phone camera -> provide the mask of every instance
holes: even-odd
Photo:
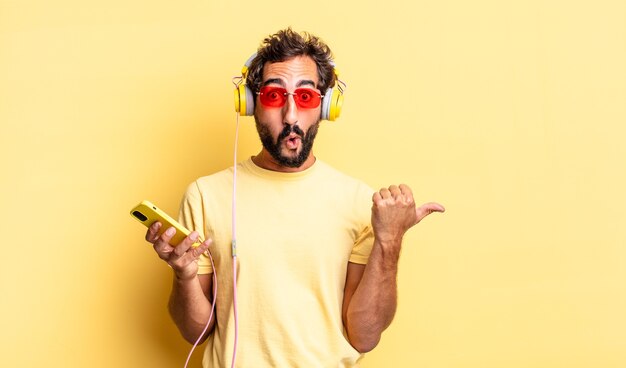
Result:
[[[133,213],[133,217],[134,216],[139,219],[139,220],[143,222],[147,220],[147,217],[145,215],[138,211],[134,211]]]

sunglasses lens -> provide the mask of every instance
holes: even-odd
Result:
[[[260,98],[260,102],[267,107],[282,107],[285,103],[287,99],[286,96],[286,89],[277,87],[266,86],[261,88],[259,94]]]
[[[305,88],[296,89],[294,93],[297,105],[301,108],[309,109],[318,107],[320,103],[320,94],[316,91],[311,89]]]
[[[260,102],[266,107],[276,108],[283,107],[287,100],[288,93],[286,89],[281,87],[264,86],[260,90],[259,94]],[[299,108],[308,109],[316,108],[320,105],[321,98],[320,94],[315,90],[307,88],[297,88],[293,94],[296,104]]]

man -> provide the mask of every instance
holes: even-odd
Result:
[[[208,322],[213,294],[212,272],[217,272],[216,318],[209,323],[208,342],[203,361],[206,367],[222,367],[230,364],[237,340],[237,367],[356,367],[363,353],[370,351],[378,344],[383,330],[390,325],[396,309],[396,279],[399,254],[404,233],[430,213],[445,211],[441,205],[432,202],[416,208],[409,186],[393,185],[375,192],[364,184],[331,168],[313,155],[312,146],[320,123],[321,93],[336,82],[329,48],[316,37],[286,29],[266,38],[250,66],[247,83],[255,94],[254,117],[263,148],[258,155],[238,164],[236,180],[237,294],[233,292],[231,197],[233,181],[232,168],[197,180],[189,186],[181,206],[181,223],[194,232],[176,248],[169,245],[173,228],[157,236],[160,224],[153,225],[145,235],[157,253],[175,272],[169,307],[172,317],[185,339],[194,343]],[[200,233],[206,240],[198,248],[190,248]],[[215,262],[215,270],[203,253],[210,248]],[[238,309],[238,322],[233,310]]]

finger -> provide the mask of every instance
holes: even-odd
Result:
[[[155,241],[153,246],[155,250],[159,255],[162,259],[167,259],[174,248],[169,243],[176,232],[175,227],[170,227]]]
[[[159,239],[154,243],[153,248],[160,258],[166,261],[170,258],[171,253],[173,252],[174,248],[165,241],[161,239]]]
[[[157,221],[157,222],[153,223],[148,229],[145,236],[145,240],[151,243],[154,243],[158,238],[158,232],[161,227],[161,223]]]
[[[414,202],[412,190],[411,191],[410,187],[404,184],[400,184],[399,186],[399,190],[400,190],[404,199],[404,203],[408,205],[410,205]]]
[[[422,205],[416,209],[417,218],[417,222],[419,222],[424,218],[434,212],[445,212],[445,208],[441,205],[435,202],[430,202]]]
[[[173,252],[175,256],[180,257],[184,255],[198,239],[198,233],[197,231],[193,231],[190,235],[186,237],[183,241],[174,248],[174,252]]]
[[[394,185],[390,185],[388,189],[392,197],[397,198],[402,194],[401,191],[398,186]]]
[[[387,188],[381,188],[379,192],[382,198],[382,199],[386,199],[391,197],[391,193],[389,189]]]
[[[399,187],[400,191],[401,189],[402,194],[406,195],[410,195],[412,197],[413,194],[412,191],[409,186],[404,184],[400,184]]]
[[[373,194],[372,199],[373,202],[376,203],[382,200],[382,196],[381,195],[378,191]]]
[[[194,259],[198,259],[201,255],[207,251],[212,243],[213,243],[212,239],[208,239],[200,244],[199,246],[194,248],[189,252]]]
[[[173,268],[182,268],[186,267],[193,262],[197,262],[199,257],[205,252],[207,251],[212,241],[210,238],[209,240],[202,242],[198,247],[192,248],[188,248],[188,251],[187,251],[179,257],[172,259],[168,262]],[[180,246],[180,245],[176,247],[176,251]]]

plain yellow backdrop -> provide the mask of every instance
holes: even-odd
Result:
[[[332,46],[342,78],[348,85],[342,117],[335,123],[324,122],[316,143],[315,155],[376,188],[404,181],[413,188],[417,201],[440,201],[449,211],[429,217],[407,234],[399,271],[399,307],[394,323],[384,334],[381,344],[365,358],[364,367],[484,368],[493,367],[626,367],[626,40],[626,4],[622,1],[489,1],[324,1],[309,2],[184,0],[34,1],[0,0],[0,131],[2,264],[0,268],[0,367],[182,367],[189,347],[178,334],[166,312],[171,273],[143,240],[144,229],[127,214],[131,207],[145,198],[175,215],[184,188],[192,179],[231,166],[235,124],[231,79],[265,36],[287,26],[316,33]],[[251,118],[241,118],[240,159],[256,153],[260,147]],[[192,360],[199,365],[199,351]]]

